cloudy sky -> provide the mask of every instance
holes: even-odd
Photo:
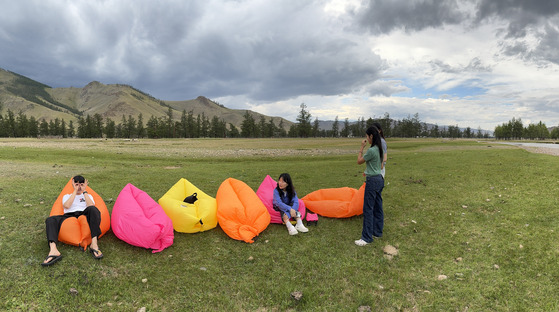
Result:
[[[493,130],[495,126],[519,117],[525,125],[542,121],[551,126],[559,125],[559,1],[545,0],[208,0],[201,1],[113,0],[86,1],[58,0],[0,0],[0,67],[24,75],[53,87],[82,87],[94,80],[107,84],[119,83],[131,85],[163,100],[187,100],[203,95],[230,108],[249,109],[272,116],[282,116],[294,122],[303,102],[314,119],[326,120],[380,117],[387,113],[393,118],[402,119],[417,113],[423,122]]]

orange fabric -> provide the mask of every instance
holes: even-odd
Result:
[[[217,205],[217,216],[219,225],[227,235],[236,240],[242,240],[248,243],[254,243],[253,238],[259,235],[270,223],[270,215],[264,205],[254,191],[248,185],[241,181],[231,178],[227,178],[220,186],[216,195]]]
[[[365,183],[358,189],[360,190],[348,187],[321,189],[317,190],[308,194],[302,198],[307,209],[324,217],[339,218],[346,218],[363,214],[363,208]]]
[[[78,218],[69,218],[63,221],[60,230],[58,238],[60,242],[85,248],[91,244],[91,233],[85,216],[81,216]],[[86,190],[93,198],[96,206],[101,214],[101,225],[100,223],[101,234],[99,238],[105,234],[110,228],[110,215],[103,199],[93,190],[88,186]],[[58,215],[64,215],[64,210],[62,201],[64,194],[70,194],[73,192],[72,177],[63,189],[54,203],[49,216]]]

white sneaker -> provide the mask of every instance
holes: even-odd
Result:
[[[292,226],[288,228],[288,231],[289,235],[297,235],[298,233],[297,229],[294,227]]]
[[[299,232],[303,232],[304,233],[308,232],[308,230],[302,223],[298,223],[295,225],[295,229]]]
[[[369,244],[370,243],[368,243],[362,239],[358,239],[360,240],[356,240],[355,243],[358,246],[365,246]]]

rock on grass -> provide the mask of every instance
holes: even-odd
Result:
[[[384,257],[390,260],[395,256],[399,255],[397,254],[399,253],[397,248],[391,245],[386,245],[383,249]]]

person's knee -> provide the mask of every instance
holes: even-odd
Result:
[[[55,220],[54,216],[50,216],[46,218],[45,223],[47,226],[51,225],[56,224],[56,218]]]
[[[94,214],[100,216],[100,212],[98,208],[95,206],[88,206],[84,211],[84,213],[89,214],[89,213]]]

